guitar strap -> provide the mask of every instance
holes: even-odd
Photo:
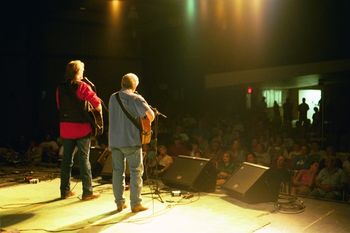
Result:
[[[123,111],[132,123],[141,131],[141,127],[139,123],[136,119],[131,116],[131,115],[125,108],[121,101],[119,94],[119,93],[118,91],[115,95],[115,96],[121,107]]]

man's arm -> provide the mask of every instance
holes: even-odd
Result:
[[[80,99],[88,101],[97,111],[101,112],[102,110],[101,100],[97,95],[91,88],[89,85],[84,82],[81,82],[78,88],[77,93],[77,94]]]
[[[155,115],[154,111],[150,108],[146,111],[146,115],[150,122],[151,122],[155,119]]]

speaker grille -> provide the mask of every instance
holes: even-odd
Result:
[[[180,156],[174,158],[174,162],[165,173],[162,178],[163,183],[167,186],[186,190],[195,191],[203,191],[210,192],[215,190],[216,176],[216,171],[214,166],[209,159],[206,159],[180,155]]]
[[[241,166],[227,181],[222,188],[226,190],[233,196],[241,200],[246,202],[253,203],[271,201],[275,201],[277,198],[279,187],[278,182],[271,182],[273,178],[270,174],[270,168],[268,167],[258,165],[244,162]]]

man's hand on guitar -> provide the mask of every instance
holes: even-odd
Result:
[[[98,112],[102,112],[102,105],[100,104],[95,108]]]
[[[150,109],[146,111],[146,115],[149,121],[152,122],[154,120],[155,116],[155,115],[152,109]]]

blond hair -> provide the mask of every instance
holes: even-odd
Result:
[[[139,79],[138,78],[135,74],[131,73],[127,73],[129,74],[125,74],[122,78],[121,83],[121,87],[124,89],[130,89],[135,90],[139,83]]]
[[[73,60],[68,63],[66,67],[65,78],[67,80],[73,80],[79,72],[84,71],[84,63],[79,60]]]

